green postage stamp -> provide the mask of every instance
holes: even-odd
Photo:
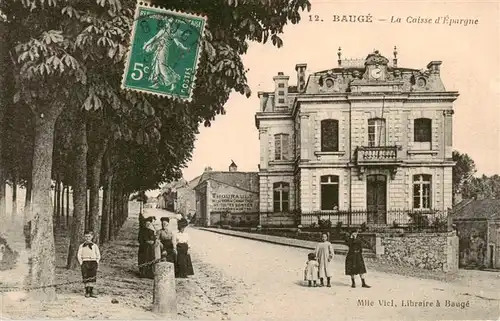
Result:
[[[122,88],[168,97],[176,98],[186,101],[191,101],[201,47],[201,41],[203,37],[206,21],[206,17],[168,10],[141,3],[137,5],[136,9],[129,50],[122,81]]]

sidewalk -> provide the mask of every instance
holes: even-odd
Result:
[[[314,250],[318,242],[295,239],[284,237],[261,234],[244,232],[225,229],[214,228],[196,227],[198,229],[231,236],[239,237],[277,244],[283,245]],[[332,244],[335,254],[346,255],[348,248],[346,245],[333,243]],[[375,258],[375,254],[371,251],[363,248],[363,256],[369,258]]]

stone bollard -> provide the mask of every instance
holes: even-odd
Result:
[[[174,263],[163,261],[165,262],[159,262],[155,264],[154,286],[153,295],[153,303],[152,312],[171,318],[177,315],[176,285],[175,282],[174,267]]]

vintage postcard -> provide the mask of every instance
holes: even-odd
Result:
[[[91,320],[496,320],[500,318],[500,7],[499,1],[414,1],[260,0],[176,1],[94,0],[57,1],[25,0],[0,3],[0,152],[0,319]]]

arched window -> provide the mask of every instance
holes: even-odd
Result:
[[[275,137],[275,160],[289,160],[289,135],[287,134],[276,134]]]
[[[432,187],[431,185],[432,179],[431,175],[420,174],[413,176],[413,209],[431,209],[431,195]]]
[[[338,209],[339,205],[339,176],[333,175],[325,175],[320,177],[321,193],[321,210],[331,210]]]
[[[385,146],[386,142],[386,124],[385,119],[381,118],[373,118],[368,120],[368,146],[372,147],[375,146]]]
[[[273,184],[273,206],[274,212],[288,212],[289,210],[289,198],[290,190],[289,183],[283,182],[278,182]]]
[[[338,120],[332,119],[326,119],[321,121],[321,152],[335,152],[339,151],[339,124]]]

